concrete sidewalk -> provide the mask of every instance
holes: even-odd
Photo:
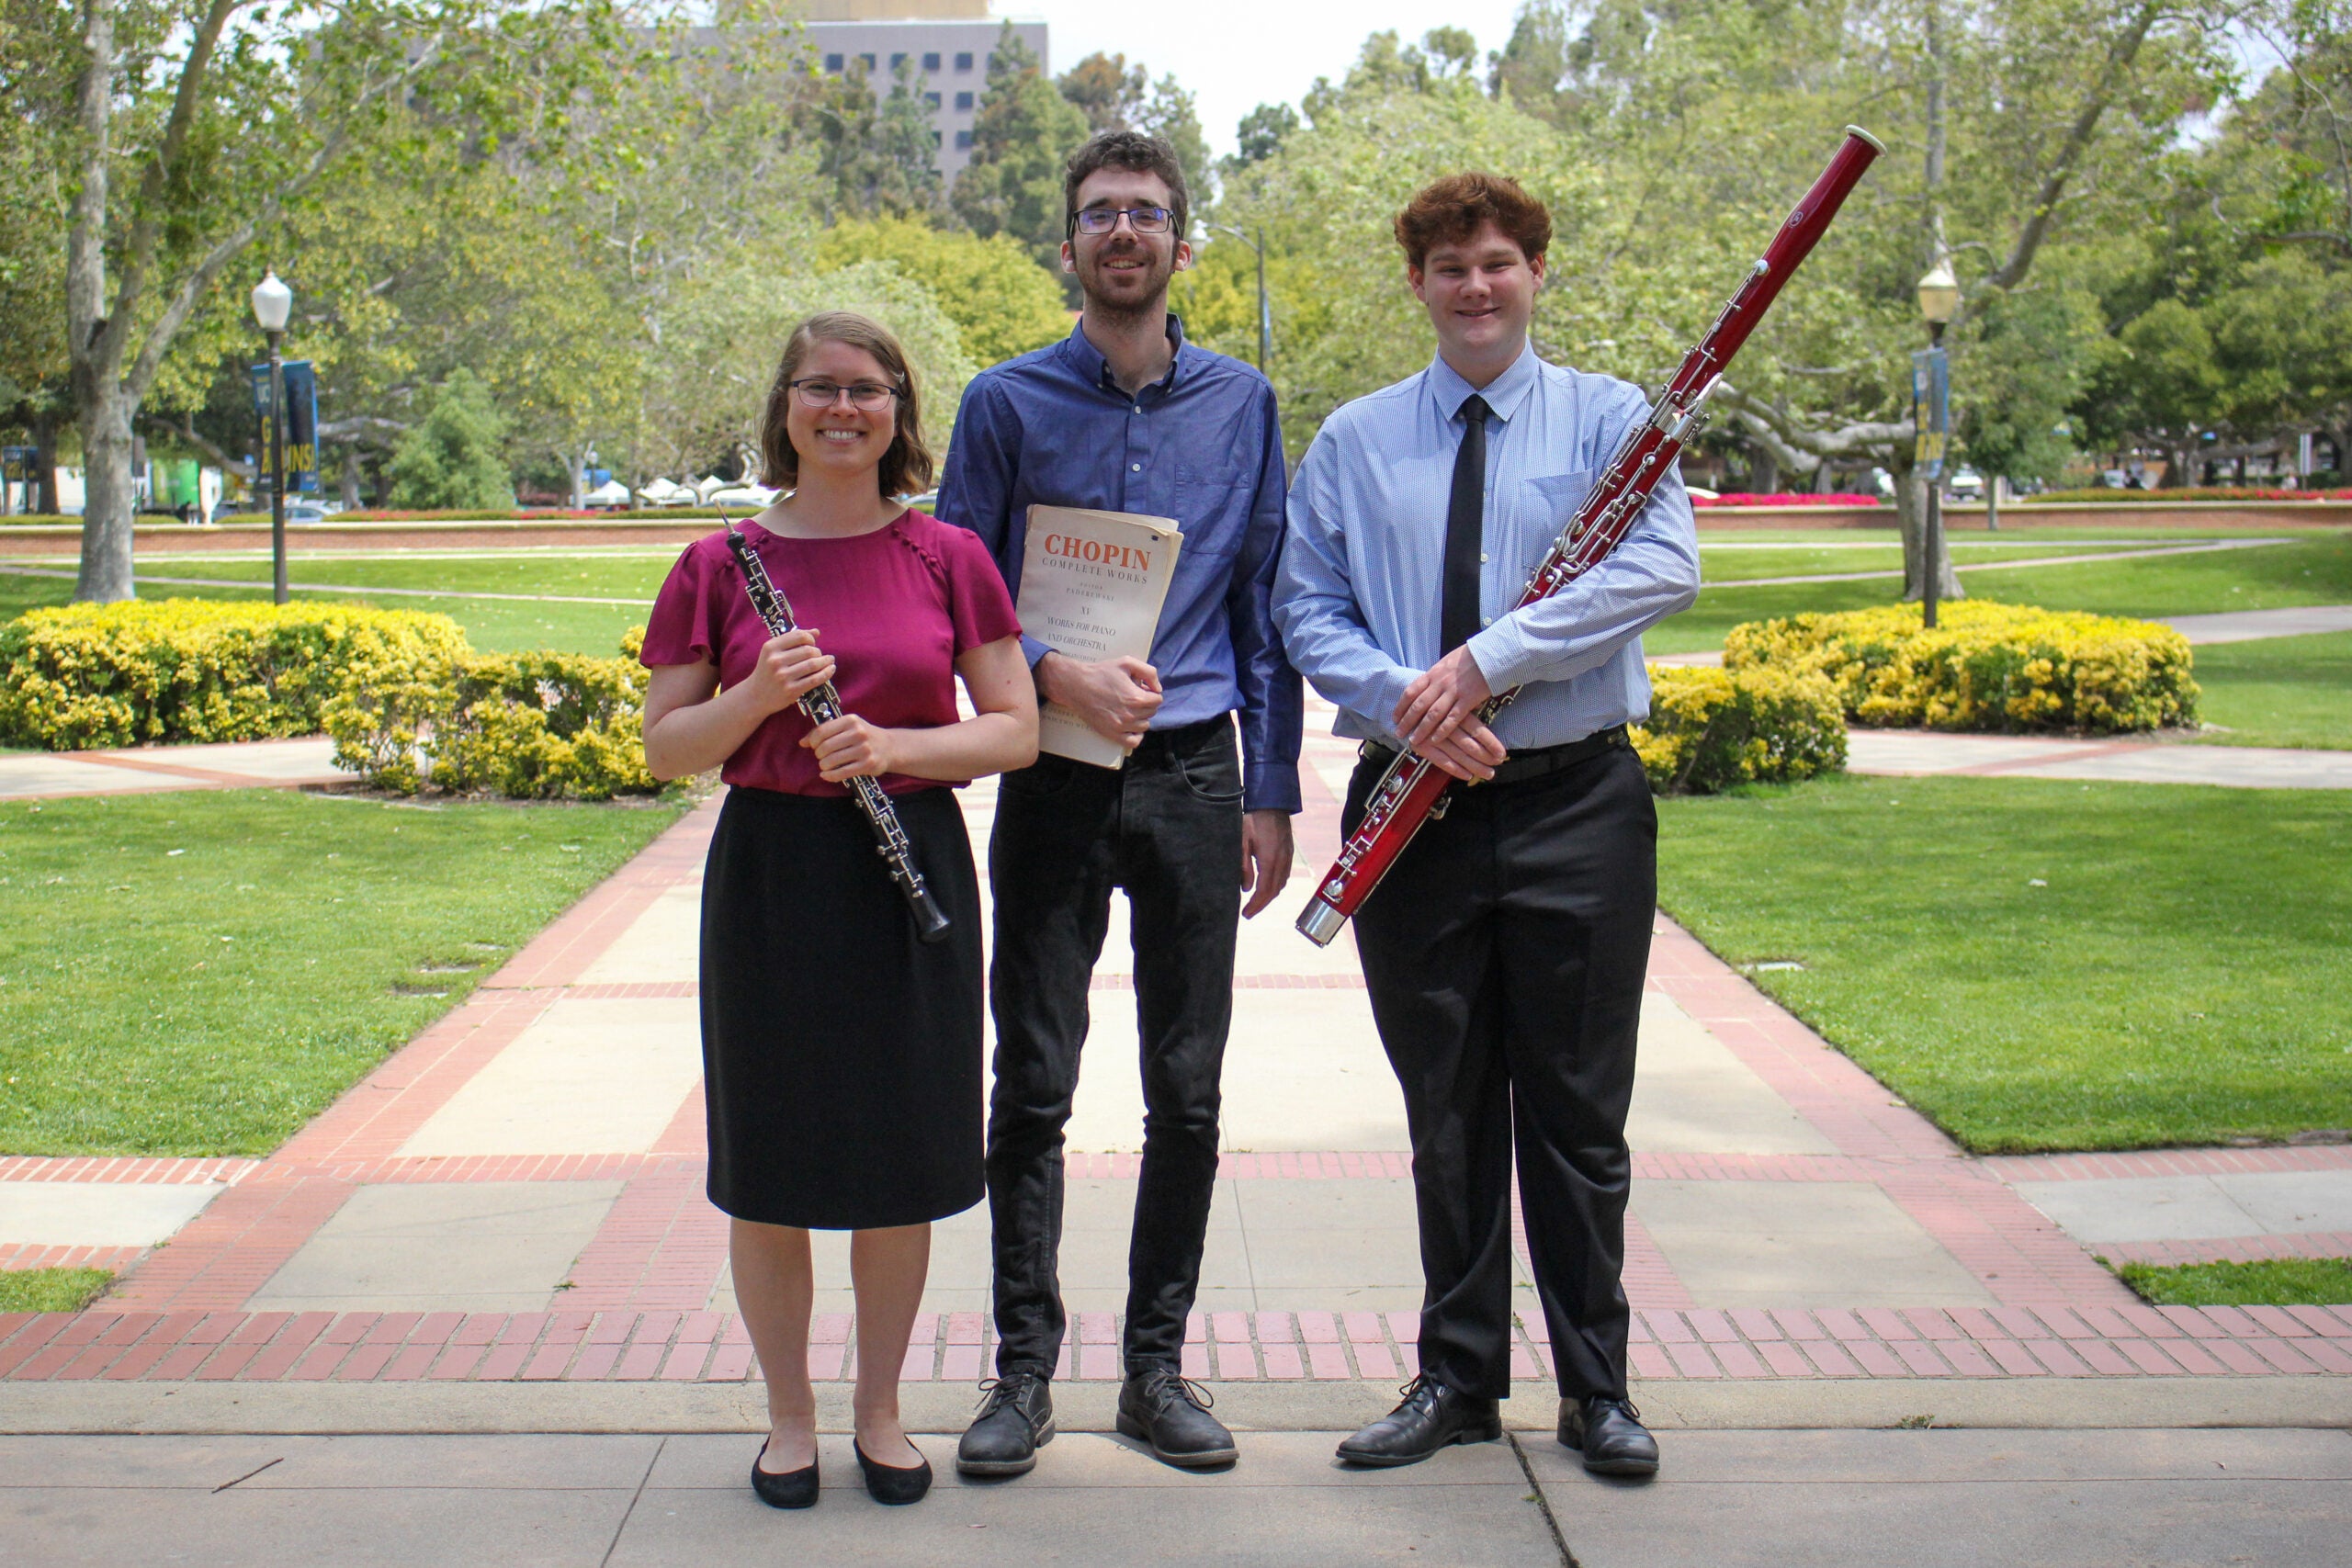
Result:
[[[0,1423],[153,1430],[156,1420],[220,1420],[169,1391],[233,1387],[252,1417],[388,1426],[535,1419],[511,1391],[545,1382],[592,1392],[704,1391],[661,1420],[738,1422],[753,1367],[727,1272],[724,1223],[704,1200],[695,950],[707,807],[681,823],[266,1160],[0,1159],[0,1262],[96,1262],[128,1270],[104,1303],[78,1317],[0,1318]],[[2021,1162],[1976,1161],[1686,934],[1662,920],[1655,942],[1632,1121],[1635,1183],[1626,1247],[1634,1370],[1653,1404],[1669,1390],[1720,1384],[1762,1391],[1704,1418],[1880,1423],[1906,1386],[1948,1382],[1972,1419],[2100,1420],[2102,1406],[2018,1404],[2027,1385],[2154,1380],[2175,1389],[2137,1421],[2244,1419],[2245,1385],[2278,1378],[2352,1395],[2351,1310],[2148,1310],[2091,1257],[2337,1256],[2352,1230],[2352,1147],[2189,1151]],[[1242,929],[1225,1088],[1224,1156],[1184,1366],[1288,1427],[1352,1425],[1413,1371],[1419,1283],[1407,1127],[1349,941],[1317,950],[1289,929],[1295,898]],[[1125,921],[1114,916],[1069,1143],[1064,1277],[1074,1315],[1061,1375],[1073,1390],[1113,1386],[1142,1117]],[[985,1210],[938,1225],[929,1293],[903,1374],[943,1423],[961,1416],[990,1356]],[[1332,853],[1352,748],[1317,733],[1307,744],[1299,863],[1316,869]],[[853,1372],[844,1247],[822,1239],[815,1369],[831,1388]],[[1514,1376],[1539,1389],[1552,1360],[1521,1241]],[[963,800],[975,840],[986,839],[993,794],[977,786]],[[383,1399],[318,1413],[326,1388]]]
[[[276,1437],[0,1438],[0,1559],[52,1564],[243,1563],[644,1565],[777,1561],[828,1564],[1252,1564],[1293,1568],[1390,1563],[1492,1568],[1800,1568],[1811,1564],[2249,1564],[2297,1568],[2339,1561],[2352,1531],[2352,1435],[2342,1431],[2096,1431],[2052,1433],[1895,1430],[1862,1432],[1714,1432],[1679,1436],[1655,1483],[1597,1482],[1545,1435],[1457,1448],[1403,1472],[1349,1472],[1332,1462],[1333,1431],[1245,1435],[1240,1464],[1224,1474],[1186,1474],[1158,1464],[1124,1439],[1082,1433],[1060,1437],[1031,1476],[1007,1485],[958,1482],[945,1436],[919,1438],[942,1473],[933,1495],[915,1508],[882,1509],[863,1495],[846,1438],[822,1442],[823,1497],[802,1514],[763,1508],[744,1484],[756,1440],[747,1436]]]
[[[2233,788],[2352,789],[2352,751],[2181,744],[2139,737],[2075,738],[1962,734],[1914,729],[1878,729],[1852,727],[1848,730],[1848,772],[1864,774],[2009,776],[2087,781],[2200,784]]]
[[[334,742],[324,736],[247,742],[136,747],[71,752],[0,752],[0,800],[216,788],[290,787],[353,783],[353,775],[333,766]]]

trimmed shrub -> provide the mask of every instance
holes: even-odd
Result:
[[[335,762],[379,786],[411,795],[429,785],[455,792],[479,791],[520,798],[608,799],[617,794],[652,794],[662,786],[646,769],[641,738],[642,705],[649,674],[632,657],[604,659],[547,651],[482,657],[463,651],[370,669],[347,681],[326,707],[325,726],[336,742]],[[642,637],[632,630],[623,648]]]
[[[442,615],[310,603],[282,606],[190,599],[36,609],[0,627],[0,742],[57,750],[171,741],[220,742],[317,733],[328,698],[346,676],[406,666],[419,658],[455,656],[468,647],[458,624]]]
[[[2182,635],[2157,623],[1975,601],[1957,601],[1941,606],[1938,628],[1927,631],[1915,606],[1894,605],[1841,614],[1810,614],[1735,626],[1725,638],[1726,670],[1776,669],[1822,674],[1835,686],[1847,717],[1867,726],[1917,726],[1942,730],[2123,732],[2193,723],[2197,695],[2189,645]]]
[[[1653,690],[1650,716],[1629,731],[1656,793],[1708,795],[1742,783],[1796,781],[1843,769],[1847,753],[1846,727],[1834,687],[1818,674],[1764,668],[1737,671],[1653,665],[1649,671]]]

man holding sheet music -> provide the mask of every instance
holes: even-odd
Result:
[[[1091,971],[1106,937],[1113,888],[1129,897],[1146,1118],[1131,1247],[1119,1425],[1170,1463],[1202,1469],[1233,1461],[1233,1439],[1180,1373],[1185,1320],[1195,1292],[1217,1162],[1220,1069],[1228,1030],[1238,918],[1267,908],[1290,874],[1303,695],[1271,618],[1271,597],[1287,501],[1283,451],[1272,389],[1255,368],[1186,343],[1166,303],[1170,276],[1190,264],[1187,191],[1172,149],[1156,137],[1112,130],[1080,147],[1065,171],[1069,224],[1062,258],[1085,296],[1080,322],[1066,340],[987,370],[966,389],[936,511],[980,535],[1018,597],[1033,505],[1136,514],[1139,524],[1182,531],[1148,657],[1085,658],[1024,638],[1041,696],[1127,753],[1116,768],[1051,752],[1003,780],[989,861],[996,919],[989,1000],[998,1034],[986,1164],[993,1228],[998,1379],[959,1449],[959,1470],[977,1476],[1023,1474],[1054,1430],[1049,1388],[1066,1330],[1056,1258],[1062,1218],[1063,1134],[1077,1085]]]

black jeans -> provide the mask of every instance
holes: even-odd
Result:
[[[1124,1353],[1128,1372],[1180,1365],[1185,1318],[1193,1302],[1217,1164],[1220,1067],[1229,1028],[1242,846],[1243,780],[1231,718],[1151,733],[1118,772],[1046,754],[1032,767],[1004,775],[989,852],[995,931],[989,994],[997,1032],[986,1170],[992,1218],[999,1373],[1053,1374],[1067,1325],[1056,1266],[1063,1211],[1063,1145],[1089,1021],[1089,980],[1105,938],[1113,887],[1130,898],[1145,1115],[1143,1154],[1132,1237]]]
[[[1655,904],[1656,816],[1643,768],[1631,749],[1614,748],[1547,777],[1452,791],[1447,815],[1424,826],[1356,916],[1355,931],[1376,1023],[1406,1097],[1426,1292],[1418,1350],[1423,1371],[1466,1395],[1504,1398],[1510,1392],[1511,1243],[1510,1212],[1514,1146],[1532,1267],[1565,1395],[1624,1397],[1629,1312],[1621,1280],[1631,1163],[1624,1136]],[[1366,762],[1352,779],[1344,819],[1351,831],[1378,770]]]

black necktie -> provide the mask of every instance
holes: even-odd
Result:
[[[1456,455],[1449,502],[1441,614],[1441,656],[1462,645],[1479,629],[1484,483],[1486,469],[1486,422],[1491,412],[1481,397],[1474,393],[1459,408],[1467,425]]]

